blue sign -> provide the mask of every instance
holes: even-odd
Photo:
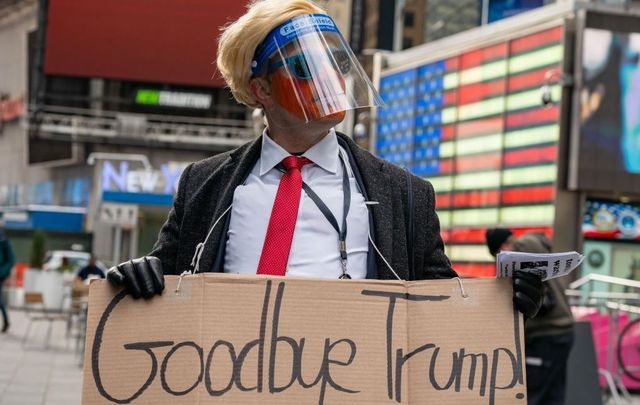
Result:
[[[489,0],[488,22],[490,23],[509,17],[543,6],[545,2],[544,0]]]
[[[18,229],[27,230],[42,229],[47,231],[79,233],[84,232],[84,221],[86,209],[58,209],[52,208],[51,210],[45,209],[31,209],[20,211],[5,212],[3,216],[6,229]]]

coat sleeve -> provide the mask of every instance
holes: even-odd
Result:
[[[177,269],[177,256],[182,222],[184,213],[185,199],[186,199],[185,190],[192,164],[185,168],[180,179],[178,188],[173,205],[169,213],[167,218],[160,231],[156,242],[152,250],[148,255],[154,256],[159,258],[162,264],[164,274],[178,274],[182,271]]]
[[[414,181],[414,188],[421,191],[414,196],[414,214],[417,218],[415,232],[424,232],[414,241],[418,248],[417,240],[424,238],[424,250],[421,255],[423,259],[422,263],[415,263],[415,277],[417,280],[426,279],[440,279],[457,277],[457,273],[452,269],[450,261],[444,251],[444,244],[441,237],[439,220],[435,210],[435,192],[433,186],[427,181],[416,178]]]

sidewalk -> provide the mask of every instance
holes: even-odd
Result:
[[[11,327],[7,334],[0,334],[0,405],[75,405],[81,403],[82,378],[82,370],[80,366],[80,356],[74,352],[75,346],[75,340],[66,338],[66,323],[61,321],[54,321],[50,345],[48,349],[44,346],[48,322],[34,322],[25,345],[21,344],[28,324],[25,314],[21,311],[10,311]]]

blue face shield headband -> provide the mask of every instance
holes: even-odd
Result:
[[[279,25],[270,32],[256,50],[252,63],[251,70],[253,77],[265,73],[269,74],[274,99],[291,114],[308,122],[319,120],[329,116],[331,121],[343,117],[338,113],[353,109],[380,105],[382,102],[362,67],[339,31],[335,23],[329,16],[322,14],[308,14],[295,17]]]
[[[291,42],[306,34],[314,32],[326,32],[340,34],[335,22],[328,15],[322,14],[310,14],[296,17],[286,21],[273,29],[266,37],[256,50],[254,56],[251,66],[252,75],[255,76],[261,71],[271,55],[279,49]]]

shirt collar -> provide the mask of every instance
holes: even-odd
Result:
[[[337,136],[334,129],[331,129],[327,135],[319,142],[301,155],[306,157],[319,167],[333,174],[337,174],[339,154],[339,145],[337,141]],[[260,161],[259,175],[262,176],[272,169],[286,157],[291,155],[268,136],[268,132],[266,128],[263,133]]]

